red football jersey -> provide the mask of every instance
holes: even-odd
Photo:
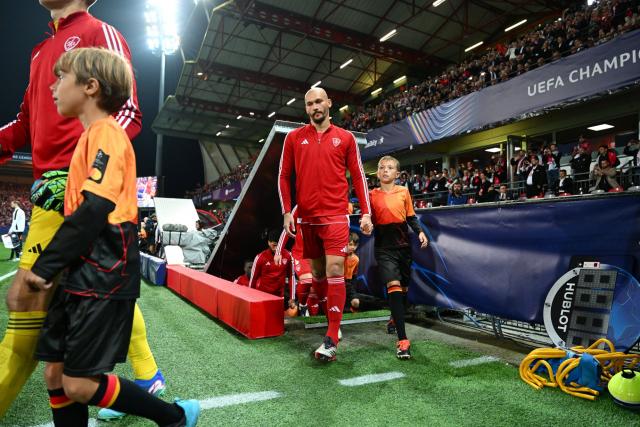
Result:
[[[241,286],[246,286],[248,287],[250,283],[250,281],[249,277],[244,274],[235,279],[233,283],[237,284]]]
[[[32,50],[29,82],[16,120],[0,128],[0,163],[11,158],[16,149],[31,143],[34,178],[38,179],[44,172],[69,167],[72,155],[84,128],[78,118],[66,118],[58,114],[50,88],[57,78],[52,71],[55,63],[62,54],[75,48],[88,47],[103,47],[117,52],[130,61],[131,57],[129,48],[120,33],[111,26],[97,19],[86,12],[77,12],[59,20],[57,28],[51,23],[52,35]],[[137,93],[134,79],[133,95],[114,117],[125,130],[131,141],[141,131],[141,114],[137,106]]]
[[[299,217],[306,223],[348,222],[348,182],[346,176],[347,169],[350,173],[353,186],[360,203],[362,214],[370,214],[370,209],[367,186],[355,137],[349,132],[332,124],[324,133],[319,134],[313,125],[309,124],[289,133],[285,139],[279,167],[279,183],[278,188],[283,214],[292,210],[291,189],[291,175],[295,171],[296,181],[295,186]]]
[[[275,295],[283,297],[284,293],[285,279],[289,277],[289,283],[293,285],[293,270],[291,260],[291,256],[289,252],[285,250],[282,251],[282,261],[280,265],[276,265],[274,261],[274,254],[270,249],[266,249],[255,257],[252,269],[250,283],[250,287]]]

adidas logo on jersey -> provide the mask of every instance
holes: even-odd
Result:
[[[269,266],[272,264],[270,262],[266,262],[265,266]]]
[[[309,142],[305,139],[304,139],[301,144],[302,145],[309,145]]]
[[[37,254],[41,254],[42,252],[43,251],[40,243],[37,243],[36,245],[28,249],[27,252]]]
[[[340,308],[337,306],[333,306],[327,311],[336,312],[341,312]]]

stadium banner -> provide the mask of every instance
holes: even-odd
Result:
[[[402,121],[394,123],[378,128],[372,130],[366,134],[367,143],[360,147],[361,152],[361,156],[364,161],[374,158],[384,156],[382,155],[404,149],[412,145],[422,143],[415,136],[410,127],[408,121],[402,119]]]
[[[211,200],[216,201],[224,201],[233,200],[237,198],[240,194],[243,186],[246,180],[241,181],[237,181],[229,185],[211,192]]]
[[[553,286],[582,260],[589,259],[592,265],[604,265],[619,272],[621,278],[634,283],[619,288],[626,293],[613,299],[628,300],[629,288],[638,297],[627,303],[625,310],[633,308],[636,318],[640,310],[640,287],[638,283],[640,263],[640,194],[623,194],[612,196],[589,196],[524,202],[496,203],[439,208],[417,211],[421,224],[430,241],[428,248],[421,250],[416,237],[412,232],[413,265],[408,299],[413,303],[455,309],[472,308],[480,312],[516,320],[542,323],[545,300]],[[356,284],[358,291],[384,297],[384,285],[380,282],[374,255],[374,239],[362,235],[357,253],[360,258],[360,267]],[[357,216],[352,216],[352,229],[358,231]]]
[[[372,144],[384,136],[384,144],[374,144],[373,149],[365,147],[361,155],[366,161],[382,154],[408,148],[412,145],[431,142],[527,115],[541,112],[548,108],[591,97],[638,83],[640,79],[640,29],[619,36],[610,41],[548,64],[499,84],[478,91],[411,116],[403,121],[375,129],[367,135],[367,140]],[[411,137],[407,136],[406,131],[411,132]],[[384,150],[390,146],[394,150]]]

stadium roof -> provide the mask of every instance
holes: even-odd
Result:
[[[274,120],[306,121],[303,104],[304,93],[319,80],[334,102],[333,114],[338,114],[338,108],[344,104],[360,105],[367,98],[372,88],[388,85],[402,74],[418,81],[464,59],[466,48],[480,41],[489,44],[504,40],[506,27],[525,19],[526,24],[507,34],[511,37],[518,31],[524,31],[542,20],[559,15],[570,1],[537,1],[447,0],[435,7],[434,0],[234,0],[200,0],[208,19],[205,35],[196,35],[202,44],[197,56],[185,62],[174,97],[170,97],[154,121],[153,130],[163,134],[201,139],[219,138],[221,142],[255,143],[266,136]],[[381,38],[395,29],[395,35],[381,43]]]

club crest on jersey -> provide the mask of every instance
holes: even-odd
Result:
[[[332,142],[335,148],[336,147],[341,144],[341,139],[337,138],[332,138]]]
[[[65,41],[64,46],[65,51],[69,51],[73,49],[79,44],[81,40],[80,37],[76,36],[71,36]]]

